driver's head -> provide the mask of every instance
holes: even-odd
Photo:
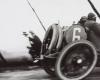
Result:
[[[96,21],[96,17],[94,13],[89,13],[88,16],[88,20],[91,20]]]
[[[80,21],[85,22],[86,22],[87,18],[86,16],[82,16],[80,20]]]
[[[82,16],[79,22],[79,23],[83,24],[87,21],[87,17],[86,16]]]

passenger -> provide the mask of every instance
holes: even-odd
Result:
[[[87,17],[88,17],[86,22],[85,22],[84,26],[87,27],[89,32],[88,33],[88,40],[91,41],[96,47],[98,52],[99,51],[100,53],[100,42],[99,44],[100,38],[100,24],[96,22],[96,17],[94,13],[89,13]]]

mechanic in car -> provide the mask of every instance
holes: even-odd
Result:
[[[89,13],[87,17],[87,19],[85,23],[84,24],[85,27],[88,28],[88,40],[92,42],[97,49],[97,51],[99,51],[100,53],[100,42],[99,44],[100,38],[100,24],[96,22],[96,17],[94,13]]]

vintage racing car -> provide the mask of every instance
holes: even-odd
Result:
[[[41,54],[43,57],[42,61],[41,61],[43,69],[49,74],[53,76],[57,75],[61,80],[80,80],[84,78],[88,75],[90,74],[90,73],[94,68],[97,64],[98,58],[97,58],[99,55],[99,50],[100,46],[98,46],[99,44],[99,36],[96,36],[91,30],[88,34],[86,31],[84,27],[78,24],[74,24],[67,29],[67,30],[62,29],[59,24],[54,24],[50,26],[46,32],[43,42]]]

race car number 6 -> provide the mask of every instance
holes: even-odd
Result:
[[[73,36],[72,41],[79,40],[80,40],[80,35],[78,35],[76,34],[81,32],[81,29],[77,27],[78,28],[74,28],[73,31]]]

